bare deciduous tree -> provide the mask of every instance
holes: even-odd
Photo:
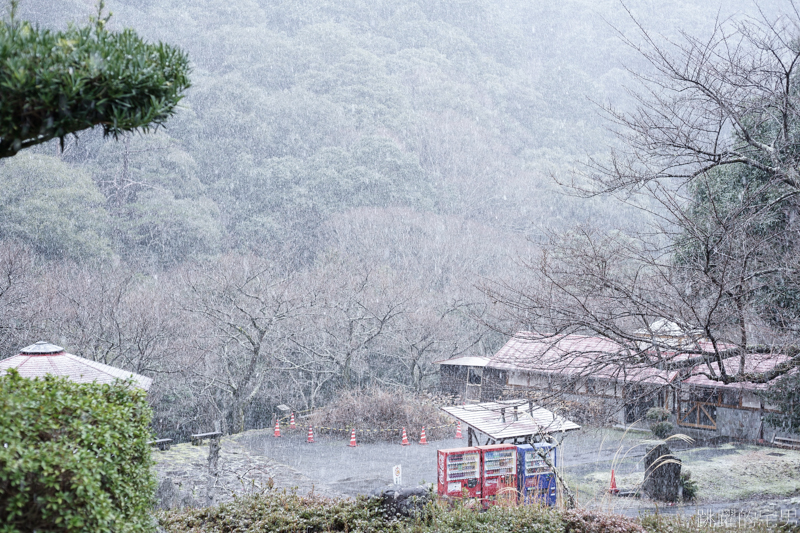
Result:
[[[48,328],[81,356],[110,365],[148,375],[171,372],[171,363],[183,330],[180,314],[169,294],[175,287],[166,275],[161,279],[137,274],[123,267],[113,268],[53,264],[42,281],[52,288],[47,299],[46,312]]]
[[[698,177],[716,167],[746,165],[770,174],[773,180],[782,182],[795,189],[800,187],[797,170],[800,154],[796,149],[798,116],[797,72],[800,55],[800,14],[792,3],[793,13],[773,20],[762,13],[761,19],[719,21],[708,38],[699,38],[684,34],[681,41],[663,44],[640,25],[641,43],[622,37],[645,58],[653,68],[651,73],[634,72],[644,89],[633,94],[639,105],[633,113],[618,112],[611,107],[605,108],[616,127],[622,148],[614,151],[608,162],[593,160],[594,180],[600,191],[625,190],[648,183],[674,179],[680,184]]]
[[[217,405],[230,433],[243,431],[246,408],[255,398],[272,372],[275,362],[274,355],[284,346],[287,335],[281,327],[283,323],[300,312],[304,304],[302,298],[296,293],[291,276],[266,260],[251,256],[239,257],[227,256],[214,263],[188,272],[184,280],[188,289],[187,310],[206,324],[205,333],[197,345],[206,355],[205,364],[194,371],[201,373],[197,377],[207,386],[206,391]]]
[[[318,296],[302,334],[294,334],[291,340],[306,357],[333,372],[337,387],[345,389],[359,388],[369,382],[376,372],[381,354],[386,355],[384,339],[405,310],[406,297],[391,275],[379,271],[372,265],[361,265],[333,258],[322,265],[318,274]]]
[[[35,257],[27,248],[17,243],[3,240],[0,244],[0,349],[2,354],[13,354],[24,343],[28,341],[31,334],[36,333],[38,310],[34,280],[37,273],[35,267]]]
[[[586,226],[551,238],[528,266],[534,276],[526,287],[511,282],[488,286],[488,294],[504,302],[516,323],[555,340],[564,333],[594,334],[614,340],[625,349],[596,358],[595,365],[650,365],[668,369],[693,367],[711,379],[726,383],[741,381],[767,382],[800,365],[797,330],[793,324],[800,293],[797,213],[800,116],[797,70],[800,57],[800,14],[794,7],[791,16],[721,21],[706,40],[684,35],[682,41],[662,43],[640,26],[641,44],[628,40],[650,63],[653,72],[636,74],[644,88],[635,94],[638,106],[632,113],[607,109],[620,143],[607,160],[590,159],[586,173],[571,185],[584,196],[607,194],[641,209],[646,223],[605,234]],[[753,356],[764,352],[787,356],[773,368],[759,368],[752,364]]]

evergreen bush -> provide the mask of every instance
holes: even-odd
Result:
[[[646,419],[652,423],[663,422],[668,420],[671,414],[669,410],[659,407],[654,407],[649,409],[646,414]]]
[[[188,56],[181,50],[162,43],[150,44],[141,39],[130,28],[116,33],[106,30],[107,16],[102,16],[103,0],[98,3],[98,15],[89,25],[82,27],[69,26],[64,32],[41,29],[26,21],[17,21],[14,16],[17,2],[13,2],[9,19],[0,21],[0,158],[14,156],[19,150],[57,138],[63,143],[66,136],[96,126],[101,126],[104,134],[116,137],[125,132],[158,128],[173,114],[177,105],[190,85]]]
[[[682,489],[682,498],[684,502],[695,501],[698,493],[698,486],[695,480],[691,479],[691,472],[687,469],[682,469],[680,476],[680,482]]]
[[[656,437],[660,439],[665,439],[673,433],[674,428],[672,423],[664,421],[666,422],[659,422],[651,425],[651,430]]]
[[[21,532],[25,531],[119,533],[152,531],[155,525],[150,515],[155,485],[149,446],[151,411],[144,391],[134,388],[129,381],[113,384],[79,384],[53,376],[34,380],[23,378],[13,369],[0,378],[0,533]]]
[[[649,409],[646,414],[646,418],[650,423],[650,428],[654,435],[659,438],[664,439],[673,433],[673,425],[668,420],[671,415],[670,411],[663,408],[655,407]]]

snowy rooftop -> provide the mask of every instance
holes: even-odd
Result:
[[[483,367],[487,365],[491,359],[489,357],[477,356],[464,356],[435,362],[434,364],[460,366]]]
[[[767,383],[739,382],[727,384],[710,379],[703,374],[709,371],[708,367],[699,365],[694,368],[691,376],[683,380],[683,383],[694,386],[728,389],[759,390],[766,390],[771,384]],[[771,370],[779,364],[790,360],[788,356],[777,354],[747,354],[744,373],[762,373]],[[731,357],[722,361],[727,374],[734,375],[738,373],[740,365],[739,357]],[[715,374],[719,376],[719,364],[715,362],[710,364]]]
[[[672,381],[678,373],[674,371],[667,371],[636,364],[634,355],[626,348],[608,339],[578,335],[570,335],[547,337],[536,336],[526,333],[520,333],[510,339],[491,359],[487,367],[503,370],[519,370],[562,375],[568,377],[577,377],[586,376],[631,382],[643,382],[663,385]]]
[[[581,429],[579,425],[541,407],[531,404],[523,400],[507,400],[503,401],[442,407],[444,411],[469,426],[495,440],[499,440],[536,435],[541,433],[548,434]]]
[[[605,338],[577,335],[539,336],[526,332],[520,332],[509,340],[490,360],[486,367],[509,371],[519,371],[561,375],[567,377],[588,377],[627,382],[634,382],[664,385],[679,380],[688,385],[717,388],[764,389],[769,385],[749,382],[732,383],[727,385],[701,375],[709,369],[704,365],[697,365],[685,379],[686,371],[662,370],[652,365],[639,362],[636,354],[620,344]],[[789,358],[779,354],[747,354],[745,373],[764,373]],[[724,363],[727,374],[736,374],[739,369],[739,357],[729,357]],[[697,355],[680,353],[667,354],[671,362],[678,362]],[[709,343],[697,340],[694,344],[702,349],[711,347]],[[719,374],[718,363],[711,363],[714,373]],[[721,344],[718,349],[727,349],[732,346]]]
[[[0,361],[0,373],[4,374],[7,369],[15,368],[22,377],[31,378],[43,377],[47,374],[66,377],[72,381],[79,383],[112,383],[116,380],[132,379],[136,385],[145,390],[149,389],[152,383],[152,379],[144,376],[67,353],[60,347],[40,340],[35,344],[22,349],[20,354]]]

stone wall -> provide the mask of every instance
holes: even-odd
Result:
[[[720,436],[724,436],[743,440],[754,441],[759,438],[759,432],[761,425],[761,415],[760,411],[717,407],[717,432]]]

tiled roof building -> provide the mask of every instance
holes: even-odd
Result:
[[[465,402],[489,402],[501,399],[535,397],[540,401],[577,402],[616,423],[648,425],[646,415],[651,407],[664,407],[672,413],[671,419],[681,432],[700,438],[720,436],[749,440],[791,436],[779,428],[770,427],[764,420],[764,413],[777,412],[778,407],[768,404],[758,393],[770,385],[745,381],[727,384],[709,379],[705,374],[710,368],[719,374],[719,363],[667,370],[663,365],[641,360],[644,354],[658,355],[639,346],[632,349],[604,337],[577,335],[542,336],[520,331],[490,358],[468,357],[436,362],[440,365],[440,385],[442,392],[456,396]],[[747,354],[745,373],[766,372],[789,359],[781,354]],[[674,335],[676,352],[661,352],[661,356],[673,362],[679,362],[691,356],[679,351],[686,341]],[[739,371],[739,357],[731,357],[723,361],[727,373],[733,375]],[[656,323],[661,342],[672,341],[675,328],[664,333],[662,323]],[[693,344],[702,348],[706,340],[693,338]]]

